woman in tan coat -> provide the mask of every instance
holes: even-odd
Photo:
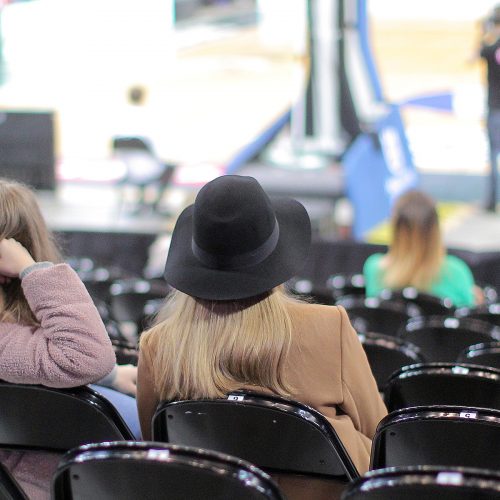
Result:
[[[310,243],[310,220],[303,206],[292,199],[270,200],[254,178],[240,176],[223,176],[209,183],[200,190],[195,202],[180,215],[173,233],[164,276],[174,290],[152,328],[141,336],[137,396],[143,439],[151,439],[151,420],[158,403],[163,400],[217,398],[239,388],[265,391],[298,400],[315,408],[328,417],[361,474],[368,469],[371,441],[377,425],[386,412],[363,350],[343,308],[303,303],[288,297],[283,290],[282,284],[296,274],[304,264]]]

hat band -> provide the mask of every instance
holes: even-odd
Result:
[[[277,245],[279,238],[279,225],[276,220],[274,228],[271,234],[262,245],[251,251],[232,256],[217,255],[207,252],[198,246],[192,238],[192,250],[195,257],[208,267],[218,269],[232,270],[247,266],[260,264],[263,261],[273,252]]]

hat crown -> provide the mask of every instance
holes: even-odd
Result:
[[[274,211],[268,196],[257,181],[251,177],[226,175],[218,178],[205,185],[199,192],[194,205],[193,218],[193,243],[204,252],[210,254],[230,257],[245,254],[259,248],[269,239],[276,227],[277,223]]]

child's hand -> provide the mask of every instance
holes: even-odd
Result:
[[[11,278],[17,278],[24,269],[35,263],[33,258],[23,245],[14,239],[12,238],[0,240],[0,284],[4,284],[9,282]]]

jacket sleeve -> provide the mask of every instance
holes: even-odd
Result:
[[[75,272],[66,264],[58,264],[53,266],[34,270],[22,279],[22,288],[28,303],[39,323],[37,327],[24,327],[17,325],[17,329],[3,348],[1,355],[0,378],[15,383],[39,384],[58,388],[77,386],[97,381],[112,370],[116,360],[110,340],[97,310],[85,287]]]
[[[341,361],[343,400],[341,408],[351,419],[356,429],[367,437],[372,439],[379,421],[387,414],[387,410],[378,391],[377,385],[368,362],[366,355],[362,346],[344,308],[339,307],[341,315]]]
[[[137,389],[137,404],[142,436],[144,440],[152,440],[152,418],[159,402],[159,400],[154,390],[154,385],[151,370],[152,366],[150,357],[144,348],[139,351]]]

